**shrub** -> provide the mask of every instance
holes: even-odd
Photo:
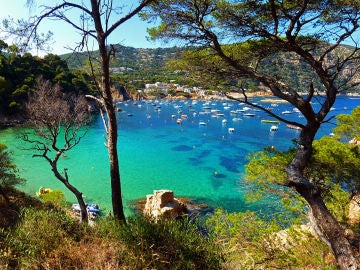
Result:
[[[67,216],[64,212],[52,210],[37,210],[30,208],[24,208],[21,213],[21,220],[18,224],[6,237],[3,252],[0,252],[0,261],[7,262],[7,264],[14,266],[16,265],[20,268],[27,268],[34,265],[38,265],[50,253],[61,246],[68,246],[74,241],[78,241],[86,234],[86,227],[80,224],[75,220]]]
[[[161,220],[156,223],[142,216],[138,216],[135,218],[130,218],[127,225],[111,223],[104,223],[96,228],[100,237],[109,237],[112,239],[117,239],[127,247],[121,255],[123,260],[126,260],[126,264],[129,269],[221,269],[223,259],[219,249],[212,238],[206,237],[200,234],[196,225],[186,220],[181,221],[169,220]]]
[[[206,222],[210,232],[216,237],[226,253],[227,268],[232,269],[273,269],[318,268],[319,266],[323,269],[337,269],[331,264],[335,261],[325,261],[324,255],[329,254],[329,248],[309,233],[301,229],[303,227],[295,226],[283,230],[277,221],[264,221],[253,212],[237,213],[228,213],[219,209]]]

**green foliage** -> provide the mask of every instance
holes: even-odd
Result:
[[[100,234],[99,236],[110,239],[118,239],[127,246],[127,251],[124,255],[129,261],[131,269],[221,269],[222,257],[218,248],[212,238],[206,237],[200,233],[196,225],[186,220],[181,221],[169,220],[161,220],[156,223],[144,217],[138,216],[129,220],[127,225],[116,225],[110,226],[106,223],[102,223],[97,229]]]
[[[90,227],[75,220],[63,212],[55,210],[39,210],[28,208],[21,211],[21,221],[13,229],[6,233],[4,241],[0,237],[0,269],[138,269],[222,269],[223,258],[218,247],[212,238],[201,235],[196,225],[187,221],[160,221],[156,223],[142,217],[132,218],[127,225],[108,218],[99,219],[94,227]]]
[[[45,203],[49,203],[54,205],[58,207],[63,207],[67,205],[67,203],[65,199],[65,196],[61,190],[51,190],[50,192],[39,194],[39,198]]]
[[[320,188],[325,193],[332,188],[334,183],[338,183],[345,187],[348,192],[360,192],[360,156],[359,147],[351,145],[347,143],[343,143],[332,137],[326,136],[318,140],[313,143],[314,150],[310,168],[307,169],[307,173]]]
[[[86,228],[77,222],[76,220],[69,217],[62,212],[51,210],[50,211],[28,208],[24,208],[21,213],[21,221],[14,229],[10,231],[5,240],[2,251],[0,251],[0,260],[3,264],[7,262],[10,265],[17,266],[13,268],[27,269],[40,264],[42,260],[52,252],[61,246],[68,246],[74,241],[79,241],[86,233]]]
[[[294,269],[306,267],[320,267],[323,269],[335,269],[337,268],[325,264],[323,255],[329,252],[327,247],[309,233],[300,229],[302,227],[294,226],[284,230],[276,220],[268,221],[263,220],[253,212],[237,213],[228,213],[222,210],[217,209],[214,214],[207,220],[207,224],[211,232],[222,246],[226,254],[226,261],[225,268],[230,269]]]
[[[355,138],[356,140],[360,140],[360,105],[359,107],[354,108],[351,114],[341,114],[337,116],[337,122],[338,120],[337,126],[334,130],[335,134],[349,140]]]
[[[12,163],[11,156],[11,152],[8,151],[6,145],[0,142],[0,188],[5,189],[22,183],[26,181],[18,176],[18,171],[15,164]]]
[[[294,148],[286,152],[278,150],[272,147],[269,147],[262,151],[257,152],[252,154],[248,157],[249,163],[245,166],[246,172],[246,179],[252,182],[255,182],[262,187],[268,186],[269,184],[286,185],[288,182],[287,176],[285,171],[286,165],[290,162],[294,155]]]
[[[69,69],[65,60],[61,59],[59,56],[51,54],[47,55],[43,58],[33,56],[29,53],[19,54],[17,46],[7,46],[6,43],[1,46],[7,49],[7,53],[1,52],[0,50],[0,113],[9,114],[14,114],[22,112],[23,104],[26,102],[28,95],[34,91],[34,86],[36,78],[41,76],[51,82],[60,84],[64,92],[71,92],[76,94],[80,93],[85,94],[90,92],[91,80],[80,76],[79,80],[85,83],[80,87],[71,85],[72,80],[77,78],[78,74],[72,73]]]
[[[313,154],[310,162],[304,172],[304,175],[319,189],[323,196],[327,206],[334,216],[341,222],[345,222],[346,206],[348,205],[351,193],[356,193],[360,191],[360,158],[359,147],[351,145],[347,143],[343,143],[333,137],[326,136],[313,142]],[[269,192],[281,195],[285,208],[292,212],[299,218],[298,222],[303,220],[305,211],[305,202],[291,189],[286,188],[287,182],[287,177],[285,169],[295,155],[295,149],[283,152],[272,148],[268,148],[263,151],[258,152],[249,156],[249,163],[245,166],[246,172],[246,180],[255,184],[258,188],[256,193],[246,197],[249,199],[258,199]]]
[[[329,194],[325,199],[325,203],[327,207],[338,221],[344,224],[347,220],[347,212],[350,200],[351,200],[351,197],[349,193],[350,192],[344,191],[339,184],[335,184],[329,192]]]

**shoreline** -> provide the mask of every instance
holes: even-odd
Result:
[[[4,128],[21,125],[26,123],[26,119],[22,116],[18,115],[13,116],[0,114],[0,130]],[[269,91],[257,91],[251,92],[246,94],[247,98],[262,97],[267,97],[263,99],[262,98],[261,102],[284,103],[288,102],[275,96]],[[160,99],[171,100],[231,100],[224,95],[216,94],[217,95],[202,96],[194,95],[187,98],[183,96],[179,96],[175,97],[167,96]],[[236,99],[244,98],[244,94],[237,92],[229,92],[228,95],[230,95]],[[338,95],[341,96],[345,96],[351,98],[360,98],[360,93],[349,93],[345,94]],[[152,100],[157,99],[156,97],[148,97],[147,100]],[[120,100],[114,99],[114,103]],[[306,95],[306,93],[299,93],[302,95]],[[133,99],[134,101],[137,99]]]

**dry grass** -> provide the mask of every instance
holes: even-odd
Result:
[[[85,270],[100,269],[104,270],[123,269],[129,269],[125,265],[121,265],[121,259],[119,255],[125,248],[117,243],[104,241],[102,239],[92,238],[91,241],[85,242],[84,241],[67,246],[62,246],[58,249],[53,251],[40,265],[45,269],[51,270],[70,269],[81,269]]]

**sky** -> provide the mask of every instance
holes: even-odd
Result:
[[[119,29],[110,36],[109,44],[118,44],[138,48],[155,48],[169,46],[159,41],[157,42],[147,40],[147,27],[153,26],[143,21],[137,16],[121,25]],[[53,31],[53,41],[50,46],[51,48],[51,53],[58,54],[62,54],[71,52],[64,47],[74,47],[76,43],[80,40],[80,37],[76,30],[69,25],[63,22],[46,20],[41,25],[41,32]],[[0,14],[0,21],[10,16],[15,19],[25,19],[31,16],[38,15],[41,10],[42,9],[36,8],[29,9],[26,5],[26,0],[0,0],[1,5]],[[34,2],[40,3],[44,2],[50,5],[59,1],[38,0]],[[138,1],[132,0],[124,0],[123,3],[135,3]],[[32,53],[41,55],[47,53],[32,51]],[[9,45],[12,44],[11,40],[5,40]],[[0,39],[4,39],[1,34],[0,32]],[[114,3],[120,2],[119,0],[115,0]],[[97,49],[95,46],[93,50]]]

